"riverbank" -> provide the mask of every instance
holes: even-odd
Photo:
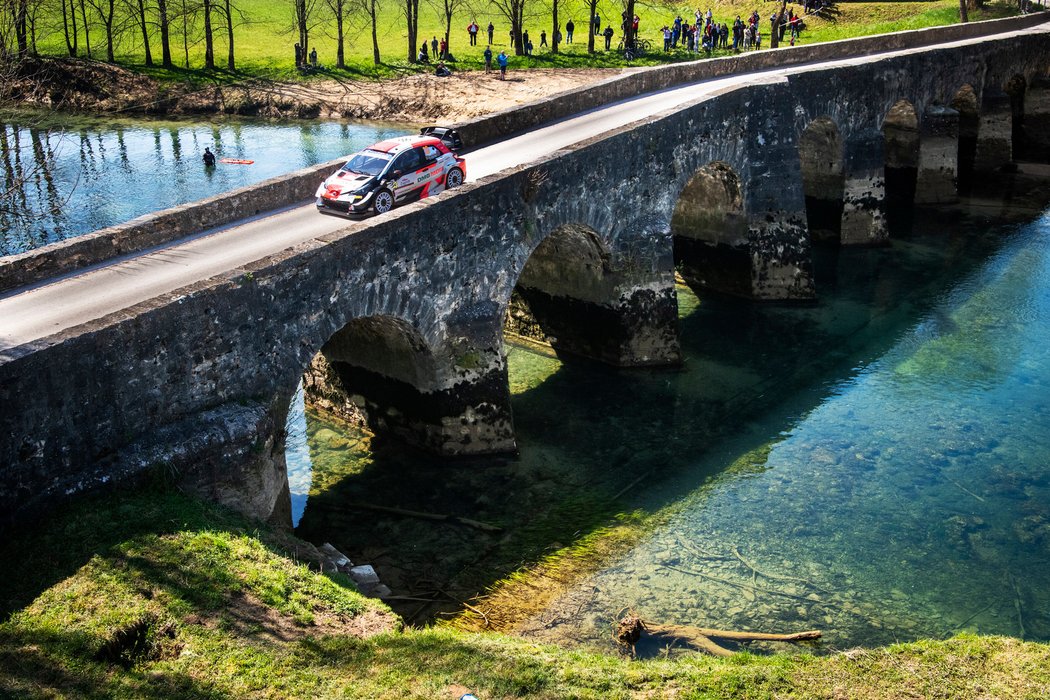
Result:
[[[340,697],[453,699],[471,691],[481,698],[828,698],[946,697],[959,698],[1042,698],[1050,691],[1050,646],[1000,637],[963,636],[869,650],[853,650],[818,658],[804,653],[769,657],[742,655],[722,660],[670,649],[665,658],[643,661],[577,652],[500,635],[464,633],[448,629],[403,630],[381,603],[360,597],[342,574],[319,574],[304,553],[311,547],[287,535],[170,491],[149,488],[110,499],[84,501],[50,524],[7,539],[0,552],[3,562],[18,562],[0,584],[0,600],[8,617],[0,626],[0,695],[26,698],[61,697],[154,698],[211,697],[263,698]]]
[[[564,68],[511,71],[507,80],[499,80],[497,72],[459,71],[444,79],[428,73],[413,73],[383,81],[328,78],[296,82],[249,77],[230,83],[199,84],[195,83],[161,81],[121,66],[81,59],[37,58],[23,63],[18,74],[6,82],[0,95],[0,103],[105,115],[130,114],[187,116],[234,115],[282,119],[353,119],[406,123],[437,122],[460,122],[542,99],[549,96],[603,80],[623,72],[616,68]]]

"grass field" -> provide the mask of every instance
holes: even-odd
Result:
[[[511,637],[438,628],[399,630],[380,603],[362,598],[342,574],[322,575],[293,561],[286,552],[292,538],[173,492],[152,488],[79,503],[44,526],[0,542],[0,558],[7,574],[0,580],[0,697],[35,698],[285,698],[454,699],[469,691],[481,698],[588,698],[610,700],[621,698],[772,698],[873,700],[877,698],[1034,699],[1050,695],[1050,646],[1007,638],[966,636],[816,657],[805,653],[771,656],[740,654],[724,660],[683,652],[643,661],[558,648]],[[375,636],[361,635],[363,621],[379,619],[382,632]]]
[[[240,0],[244,18],[235,28],[237,73],[280,78],[295,78],[293,46],[296,40],[293,25],[291,0]],[[892,31],[948,24],[958,21],[958,3],[954,0],[932,0],[925,2],[839,3],[831,19],[809,18],[809,30],[803,34],[802,44]],[[512,57],[513,68],[552,67],[607,67],[625,64],[616,51],[605,53],[602,37],[596,37],[597,54],[587,55],[587,7],[583,0],[560,0],[559,17],[562,27],[570,17],[577,25],[573,44],[562,43],[560,55],[540,46],[540,30],[546,28],[549,42],[551,31],[550,3],[531,1],[527,6],[525,26],[536,48],[533,57]],[[378,33],[383,65],[377,68],[372,63],[370,27],[362,14],[350,16],[346,48],[347,71],[334,71],[341,76],[383,77],[417,69],[407,63],[407,36],[400,3],[383,0]],[[498,12],[494,3],[475,0],[462,6],[453,19],[450,46],[459,70],[481,67],[481,54],[486,42],[485,29],[490,21],[495,25],[493,51],[507,50],[512,56],[508,22]],[[672,22],[677,13],[691,22],[694,8],[688,5],[639,3],[636,7],[641,18],[640,35],[662,48],[661,27]],[[730,22],[738,15],[745,18],[756,8],[762,17],[762,31],[767,32],[774,3],[738,0],[710,4],[716,21]],[[331,66],[335,61],[334,19],[319,10],[311,41],[322,65]],[[37,44],[42,53],[60,55],[64,50],[59,17],[40,19]],[[133,30],[124,33],[117,51],[117,61],[134,67],[144,64],[139,37]],[[421,3],[420,36],[442,38],[444,23],[435,3]],[[621,3],[602,0],[598,7],[604,25],[614,22],[613,47],[619,42],[618,21]],[[970,15],[972,20],[1015,14],[1014,4],[1002,0]],[[203,44],[192,27],[188,50],[190,69],[198,69],[203,63]],[[178,22],[171,46],[176,64],[183,69],[186,56]],[[646,65],[687,58],[685,51],[669,56],[660,51],[634,63]],[[466,27],[473,16],[482,28],[478,47],[469,47]],[[224,32],[218,31],[216,39],[216,64],[224,67],[226,52]],[[97,28],[92,33],[93,56],[102,56],[101,33]],[[186,70],[152,72],[159,77],[186,77]],[[152,49],[155,61],[159,61],[159,49],[154,38]]]

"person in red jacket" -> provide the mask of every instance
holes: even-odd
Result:
[[[477,44],[477,35],[479,30],[479,26],[473,18],[467,28],[467,30],[469,35],[470,45],[473,46]]]

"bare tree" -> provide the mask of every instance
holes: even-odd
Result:
[[[371,33],[373,52],[373,59],[374,65],[380,65],[381,60],[377,34],[377,27],[378,15],[381,8],[381,0],[361,0],[369,17],[371,29]]]
[[[116,28],[115,24],[116,14],[116,0],[88,0],[89,6],[93,8],[102,24],[106,34],[106,60],[111,63],[115,61],[114,51]]]
[[[147,0],[129,0],[128,5],[128,11],[133,14],[138,24],[142,37],[142,42],[144,53],[144,65],[148,67],[153,67],[153,62],[150,43],[149,26],[149,22],[147,16],[147,11],[148,7]]]
[[[81,15],[81,23],[84,28],[86,49],[88,58],[92,58],[92,52],[90,38],[90,26],[88,22],[86,8],[86,4],[85,0],[79,0],[79,4]]]
[[[157,18],[160,35],[162,55],[162,67],[167,68],[172,68],[173,66],[170,43],[170,27],[167,0],[156,0],[157,4]]]
[[[295,16],[295,27],[298,38],[297,42],[300,47],[298,58],[297,68],[306,65],[309,48],[309,36],[316,19],[319,0],[293,0]]]
[[[13,26],[17,49],[17,55],[24,57],[28,52],[27,17],[28,13],[27,0],[9,0],[9,4],[13,21]]]
[[[220,0],[221,4],[215,10],[217,14],[221,19],[227,35],[227,69],[231,71],[235,71],[235,45],[234,28],[239,18],[242,23],[245,19],[243,13],[233,4],[232,0]]]
[[[345,68],[345,21],[350,10],[350,0],[325,0],[325,4],[332,13],[336,21],[336,39],[337,43],[336,64],[336,68]]]
[[[968,13],[967,0],[959,0],[960,9],[960,13],[961,23],[968,23]]]
[[[75,5],[73,0],[61,0],[62,6],[63,33],[69,57],[76,57],[78,52],[78,31]]]
[[[552,25],[551,48],[551,53],[558,53],[558,46],[560,42],[561,33],[560,28],[558,14],[559,4],[559,0],[552,0]]]
[[[203,0],[201,9],[203,20],[203,27],[205,46],[205,69],[215,69],[214,52],[214,40],[212,22],[212,18],[213,0]]]
[[[525,12],[527,0],[492,0],[497,9],[509,22],[513,34],[514,48],[515,55],[524,55],[523,30]]]
[[[408,55],[408,62],[415,63],[417,59],[416,50],[418,39],[419,0],[406,0],[403,9],[406,22],[408,41],[407,51]]]
[[[432,3],[441,14],[445,21],[445,28],[444,37],[448,53],[451,53],[451,28],[454,15],[463,7],[465,0],[432,0]]]
[[[782,0],[782,3],[780,7],[776,12],[771,26],[770,39],[769,45],[771,49],[776,48],[779,46],[780,27],[784,21],[786,6],[786,0]]]
[[[636,12],[635,8],[636,0],[623,0],[623,10],[621,27],[623,35],[624,48],[628,48],[633,47],[635,38],[634,19]]]
[[[588,53],[595,53],[595,37],[594,22],[597,15],[597,7],[599,0],[586,0],[588,11],[589,22],[587,30],[588,36]]]

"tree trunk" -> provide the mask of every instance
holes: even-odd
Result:
[[[69,0],[69,6],[70,12],[67,14],[66,0],[62,0],[63,30],[68,53],[70,57],[76,57],[78,48],[77,44],[78,40],[77,33],[76,16],[74,0]]]
[[[960,0],[960,18],[962,23],[968,23],[968,15],[967,0]]]
[[[210,69],[215,69],[214,54],[214,40],[211,22],[212,0],[203,0],[204,35],[205,43],[205,68]]]
[[[182,0],[182,18],[184,58],[184,65],[188,70],[190,63],[189,64],[188,46],[188,13],[186,5],[186,0]]]
[[[594,21],[596,14],[597,0],[589,0],[588,6],[589,8],[589,23],[587,31],[588,35],[588,53],[593,54],[595,51],[595,42]]]
[[[337,0],[335,7],[336,18],[337,38],[336,68],[345,68],[345,55],[344,44],[345,40],[344,31],[344,5],[343,0]]]
[[[140,27],[142,33],[144,53],[144,63],[148,68],[153,66],[147,21],[146,8],[144,0],[137,0],[138,11]]]
[[[224,7],[226,15],[227,25],[228,52],[227,61],[227,67],[230,72],[235,71],[235,50],[234,29],[232,13],[233,9],[231,5],[231,0],[224,0]]]
[[[408,59],[409,63],[416,63],[417,59],[416,50],[418,42],[418,20],[419,0],[406,0],[405,9],[405,15],[407,27],[408,41]]]
[[[114,49],[115,43],[114,26],[115,0],[109,0],[108,5],[108,12],[103,18],[106,31],[106,36],[107,62],[115,63],[115,53]]]
[[[85,37],[85,42],[87,55],[88,59],[92,58],[92,52],[90,40],[90,26],[88,23],[86,13],[85,0],[80,0],[80,6],[82,25],[84,27]]]
[[[624,21],[623,32],[623,38],[625,47],[633,47],[635,36],[634,26],[635,6],[635,0],[627,0],[626,5],[626,17]]]
[[[782,0],[781,6],[776,15],[776,18],[772,24],[769,45],[771,49],[777,48],[779,44],[779,28],[784,19],[784,15],[786,7],[786,0]]]
[[[380,65],[381,59],[377,36],[377,26],[378,0],[370,0],[371,30],[372,35],[373,55],[374,65]]]
[[[553,27],[551,39],[551,52],[556,54],[558,51],[559,36],[560,34],[558,16],[558,0],[553,0],[552,9],[553,16],[552,17],[552,21]]]
[[[14,11],[14,21],[18,55],[24,57],[28,52],[27,15],[27,0],[17,0],[12,4]]]
[[[158,16],[160,31],[162,54],[162,66],[166,68],[172,68],[173,64],[170,47],[170,32],[168,15],[167,10],[167,0],[157,0]]]

